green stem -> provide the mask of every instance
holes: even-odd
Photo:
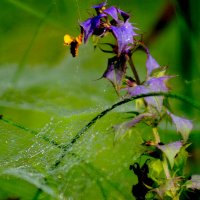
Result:
[[[135,100],[138,99],[151,96],[165,96],[165,97],[177,99],[182,101],[191,105],[197,109],[200,110],[200,105],[187,98],[183,96],[171,93],[166,93],[160,92],[158,93],[151,93],[138,95],[130,98],[125,99],[115,104],[103,111],[95,117],[84,127],[79,131],[71,141],[70,143],[75,143],[77,139],[79,139],[81,135],[85,133],[92,125],[96,123],[96,121],[100,119],[104,116],[109,112],[119,106]]]
[[[171,177],[168,166],[167,160],[164,154],[163,163],[162,161],[164,171],[166,176],[166,177],[168,180],[172,178]]]
[[[137,85],[140,85],[140,81],[139,76],[136,69],[131,57],[129,55],[129,64],[134,75]]]
[[[159,144],[160,142],[160,137],[158,132],[157,127],[154,127],[153,129],[153,133],[155,140],[155,144]]]

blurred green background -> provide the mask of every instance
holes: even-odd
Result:
[[[86,124],[93,116],[119,100],[112,87],[105,79],[98,80],[106,69],[107,59],[112,56],[104,53],[98,49],[94,50],[91,41],[80,47],[78,58],[72,58],[68,47],[63,46],[63,35],[68,34],[75,36],[79,34],[79,22],[85,20],[95,12],[90,7],[100,2],[92,0],[85,1],[81,0],[58,0],[44,1],[30,0],[25,1],[19,0],[0,0],[0,7],[0,112],[5,119],[0,122],[1,141],[0,150],[0,199],[95,199],[132,199],[131,186],[137,179],[128,169],[142,150],[133,148],[134,145],[139,145],[144,137],[151,138],[150,134],[146,134],[146,128],[141,127],[128,138],[114,146],[113,141],[114,134],[110,127],[127,119],[120,113],[132,108],[131,104],[118,109],[100,122],[84,136],[72,150],[78,157],[67,154],[62,164],[58,169],[52,171],[51,167],[60,154],[60,150],[43,139],[48,138],[60,144],[64,144]],[[200,101],[199,89],[200,79],[200,61],[199,57],[200,33],[200,2],[196,0],[191,1],[187,0],[129,0],[125,1],[109,0],[107,4],[117,6],[131,14],[131,22],[138,27],[154,58],[162,65],[168,65],[170,74],[179,75],[174,80],[170,81],[170,85],[173,90],[198,102]],[[200,174],[199,159],[199,113],[189,106],[173,100],[173,110],[179,115],[188,117],[194,121],[194,130],[191,136],[191,141],[195,144],[190,148],[194,151],[193,168],[188,170]],[[138,51],[133,58],[140,75],[145,78],[145,55]],[[173,129],[168,127],[167,135],[161,128],[162,137],[171,142],[178,137]]]

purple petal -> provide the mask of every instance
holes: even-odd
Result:
[[[128,93],[132,96],[140,95],[143,94],[147,94],[155,91],[150,90],[152,89],[142,85],[139,85],[137,86],[133,88],[134,87],[129,87],[128,89]],[[151,97],[146,97],[144,98],[148,105],[150,105],[154,107],[159,111],[161,111],[162,107],[163,101],[164,98],[162,96],[156,97],[158,96],[153,97],[155,96],[149,96]]]
[[[147,59],[146,63],[147,73],[147,77],[149,77],[154,69],[161,67],[160,66],[157,62],[150,54],[147,49]]]
[[[117,9],[113,6],[111,7],[110,7],[104,10],[103,12],[109,15],[116,21],[118,21],[118,14]]]
[[[167,92],[168,90],[167,86],[165,85],[165,81],[172,77],[170,76],[163,76],[165,77],[153,78],[149,79],[148,81],[143,84],[145,85],[139,85],[135,87],[128,87],[128,93],[132,96],[134,96],[142,94],[146,94],[154,92]],[[145,101],[146,101],[148,105],[154,106],[158,111],[161,111],[163,103],[163,101],[164,97],[160,96],[153,96],[149,97],[145,97]]]
[[[166,85],[165,81],[169,80],[167,79],[174,77],[172,76],[165,76],[156,78],[155,77],[148,80],[146,83],[152,91],[153,92],[167,92],[169,90],[167,86]]]
[[[200,190],[200,175],[192,175],[191,178],[191,180],[188,180],[186,183],[186,187],[188,188],[192,188],[190,189],[196,190],[194,189]]]
[[[122,17],[125,23],[130,17],[129,14],[128,14],[125,12],[121,10],[116,8],[117,7],[111,6],[113,7],[110,7],[104,10],[103,12],[109,15],[116,21],[118,21],[119,17],[118,19],[118,15],[119,13]]]
[[[103,77],[107,78],[113,85],[117,91],[121,88],[122,80],[124,78],[126,70],[126,57],[124,56],[120,56],[119,58],[117,57],[110,58],[108,61],[108,65],[106,70],[103,75]]]
[[[138,34],[136,34],[133,29],[134,29],[134,28],[131,23],[129,23],[128,21],[124,23],[120,23],[119,26],[111,26],[111,27],[113,34],[117,40],[118,44],[118,52],[119,54],[128,47],[129,44],[133,44],[133,37]]]
[[[105,6],[106,6],[107,2],[108,1],[104,2],[100,4],[92,6],[92,8],[99,9],[100,9]]]
[[[174,159],[175,157],[178,153],[183,145],[181,141],[175,141],[177,142],[173,142],[165,145],[157,145],[157,149],[158,147],[166,156],[169,161],[169,162],[172,168],[174,164]]]
[[[86,42],[91,35],[92,35],[95,30],[95,29],[99,28],[100,24],[100,19],[105,16],[107,15],[104,14],[100,14],[92,18],[90,18],[87,20],[81,23],[80,22],[80,26],[83,28],[84,34],[84,41],[86,44]]]
[[[128,93],[132,96],[136,96],[141,94],[145,94],[149,93],[149,89],[142,85],[138,85],[134,87],[128,87]]]
[[[193,125],[191,121],[187,119],[179,117],[174,115],[168,111],[167,113],[171,118],[176,127],[178,133],[179,132],[181,134],[185,142],[186,141],[187,141],[189,134],[191,131],[193,127]]]
[[[165,82],[167,80],[172,77],[170,76],[163,76],[165,77],[153,78],[152,78],[146,82],[148,86],[147,86],[149,90],[149,92],[167,92],[169,90],[166,85]],[[157,108],[158,111],[161,111],[162,110],[163,102],[164,97],[162,96],[156,96],[154,97],[146,97],[145,99],[147,103],[148,104],[149,104]]]
[[[125,23],[130,17],[131,16],[127,13],[119,9],[117,9],[119,14],[123,17]]]

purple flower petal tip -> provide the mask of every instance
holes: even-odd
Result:
[[[113,34],[117,40],[118,44],[118,50],[119,54],[124,51],[125,51],[127,47],[128,48],[130,44],[133,44],[133,37],[137,34],[134,31],[134,26],[133,28],[132,24],[127,21],[127,22],[119,24],[118,26],[111,26],[111,27]]]
[[[148,55],[146,63],[147,73],[147,77],[149,77],[154,69],[161,67],[160,66],[154,58],[153,58],[148,52],[147,57]]]
[[[191,121],[185,118],[182,118],[177,116],[173,114],[168,111],[167,110],[167,114],[171,117],[173,123],[175,124],[177,131],[178,132],[181,134],[185,142],[186,141],[187,141],[189,134],[191,131],[193,127],[193,125]]]
[[[118,14],[117,9],[113,6],[111,7],[110,7],[104,10],[103,12],[106,13],[106,14],[111,16],[115,21],[118,21]]]
[[[108,1],[104,2],[100,4],[92,6],[92,8],[96,9],[100,9],[105,6],[106,6],[107,2]]]
[[[146,94],[154,92],[166,92],[169,90],[167,86],[166,85],[165,81],[172,77],[173,76],[164,76],[162,77],[156,78],[154,77],[145,82],[143,85],[138,85],[134,87],[128,87],[128,93],[132,96],[140,95],[142,94]],[[151,96],[149,97],[145,97],[145,101],[146,101],[148,105],[154,106],[159,111],[161,111],[163,103],[164,96]]]
[[[131,16],[127,13],[119,9],[118,10],[118,14],[119,12],[122,17],[123,17],[125,23],[130,17]]]
[[[85,21],[81,23],[80,22],[80,26],[83,28],[84,36],[84,43],[86,43],[88,39],[100,25],[100,19],[105,16],[105,14],[101,14],[99,15],[98,15],[94,17],[90,18]]]

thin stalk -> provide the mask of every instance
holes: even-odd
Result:
[[[153,133],[155,140],[155,144],[159,144],[160,142],[160,137],[158,132],[157,127],[154,127],[153,129]]]
[[[166,177],[168,180],[172,178],[171,177],[168,166],[167,160],[165,156],[164,156],[162,164],[163,164],[163,167]]]
[[[128,59],[129,63],[129,64],[134,75],[137,85],[140,85],[140,81],[139,76],[136,69],[131,57],[129,55],[129,61]]]

